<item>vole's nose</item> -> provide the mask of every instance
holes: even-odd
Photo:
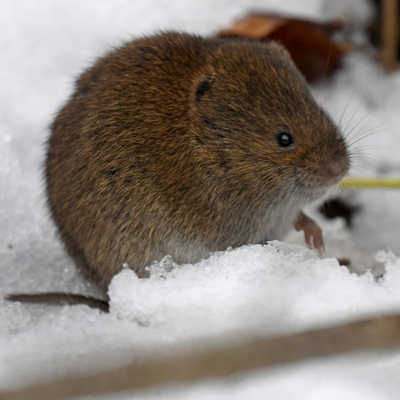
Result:
[[[337,177],[342,174],[346,172],[348,168],[348,163],[346,159],[341,159],[339,160],[334,160],[330,161],[327,165],[327,170],[328,174],[332,177]]]

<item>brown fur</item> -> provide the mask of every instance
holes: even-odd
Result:
[[[293,64],[287,51],[276,43],[261,43],[252,41],[207,39],[178,33],[165,33],[131,42],[100,59],[78,79],[74,93],[55,119],[48,145],[46,176],[48,200],[52,215],[69,253],[83,272],[105,288],[125,262],[141,277],[146,276],[145,267],[169,254],[177,263],[194,262],[206,257],[213,251],[281,238],[293,222],[301,207],[320,196],[331,185],[338,182],[347,171],[349,163],[346,145],[338,129],[314,101],[303,78]],[[281,129],[290,129],[295,139],[295,148],[280,148],[275,137]]]

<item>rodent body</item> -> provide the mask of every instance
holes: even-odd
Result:
[[[105,56],[79,78],[74,94],[56,118],[48,145],[46,179],[49,205],[56,224],[70,254],[83,272],[105,288],[125,262],[141,277],[146,275],[145,267],[169,254],[178,262],[195,262],[215,251],[229,247],[281,238],[291,225],[306,232],[306,237],[320,235],[312,221],[300,210],[304,205],[316,199],[345,175],[349,167],[349,154],[344,140],[338,129],[314,101],[303,78],[293,64],[287,52],[279,44],[232,40],[203,39],[183,34],[166,33],[132,42]],[[257,346],[251,341],[221,352],[217,349],[177,357],[144,369],[142,364],[115,373],[108,371],[92,379],[93,394],[100,390],[119,390],[177,379],[217,376],[226,372],[352,350],[381,348],[398,345],[398,316],[274,338],[258,339]],[[8,298],[16,301],[85,304],[108,311],[107,302],[59,293],[33,295],[13,295]],[[55,388],[61,399],[64,395],[62,389],[74,382],[69,379],[49,387],[37,388],[38,398],[54,398]],[[32,389],[9,395],[9,398],[32,398]],[[252,351],[262,359],[242,357]],[[76,395],[83,386],[79,380],[76,386]],[[99,382],[112,382],[106,389]],[[126,382],[121,382],[120,375],[128,377]],[[209,365],[217,365],[216,371],[211,371]],[[249,366],[243,364],[243,360],[251,360]]]
[[[293,64],[288,53],[279,44],[227,39],[204,39],[184,34],[166,33],[131,42],[100,59],[78,79],[75,92],[56,118],[49,141],[45,175],[50,210],[69,253],[83,272],[104,289],[126,262],[140,277],[146,276],[146,266],[170,254],[176,262],[195,262],[215,251],[247,244],[282,238],[291,225],[305,231],[306,242],[320,248],[324,245],[319,227],[300,210],[304,205],[318,198],[332,185],[339,182],[349,169],[349,153],[341,133],[313,99],[304,79]],[[306,333],[289,338],[266,340],[271,349],[282,349],[276,355],[268,351],[262,365],[361,348],[376,348],[375,337],[380,338],[388,329],[378,320],[370,322],[377,332],[362,326],[350,327],[352,334],[337,328]],[[9,300],[26,302],[60,304],[82,304],[108,311],[109,302],[65,293],[10,295]],[[365,332],[373,333],[364,347],[357,342],[343,347],[346,338],[357,338]],[[231,370],[232,357],[223,351],[217,362]],[[243,365],[243,349],[233,349],[238,359],[238,365]],[[201,361],[199,371],[189,376],[203,376],[205,363]],[[326,340],[334,346],[318,346],[318,338]],[[184,372],[194,362],[184,359]],[[174,363],[168,362],[166,371],[175,371]],[[159,380],[159,367],[151,378]]]
[[[125,263],[141,277],[146,276],[145,267],[169,254],[178,263],[194,263],[216,251],[247,244],[282,238],[304,205],[316,199],[346,174],[349,164],[348,150],[340,132],[312,98],[305,81],[292,62],[288,53],[278,44],[236,40],[208,39],[177,33],[165,33],[133,41],[100,59],[78,78],[75,92],[55,119],[49,141],[45,174],[50,210],[69,253],[83,272],[105,288]]]

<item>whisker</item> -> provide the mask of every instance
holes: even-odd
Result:
[[[353,122],[351,129],[350,128],[349,123],[347,126],[345,130],[344,129],[345,134],[345,138],[348,138],[355,128],[361,123],[369,116],[371,115],[373,111],[370,111],[370,112],[363,116],[358,118],[357,120]],[[347,129],[350,129],[348,132]]]
[[[362,140],[366,139],[366,138],[376,134],[377,133],[387,130],[387,128],[380,128],[366,134],[365,135],[358,138],[357,139],[350,142],[348,144],[350,147]]]
[[[357,86],[356,84],[348,100],[338,123],[338,126],[341,127],[342,121],[346,111],[356,90]]]
[[[346,126],[343,130],[345,133],[349,127],[353,122],[352,122],[359,109],[364,101],[365,97],[365,95],[363,95],[362,98],[359,103],[357,107],[349,121]],[[366,113],[368,114],[361,119],[361,120],[365,119],[368,115],[372,113],[372,111],[368,113]],[[357,123],[356,127],[358,125]],[[358,122],[358,119],[357,120]]]

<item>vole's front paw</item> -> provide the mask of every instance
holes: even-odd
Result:
[[[308,216],[302,211],[300,211],[297,216],[296,220],[294,222],[294,228],[298,231],[303,230],[306,244],[312,248],[315,248],[318,252],[320,256],[325,251],[325,247],[323,238],[323,234],[322,230],[318,224],[314,220]]]

